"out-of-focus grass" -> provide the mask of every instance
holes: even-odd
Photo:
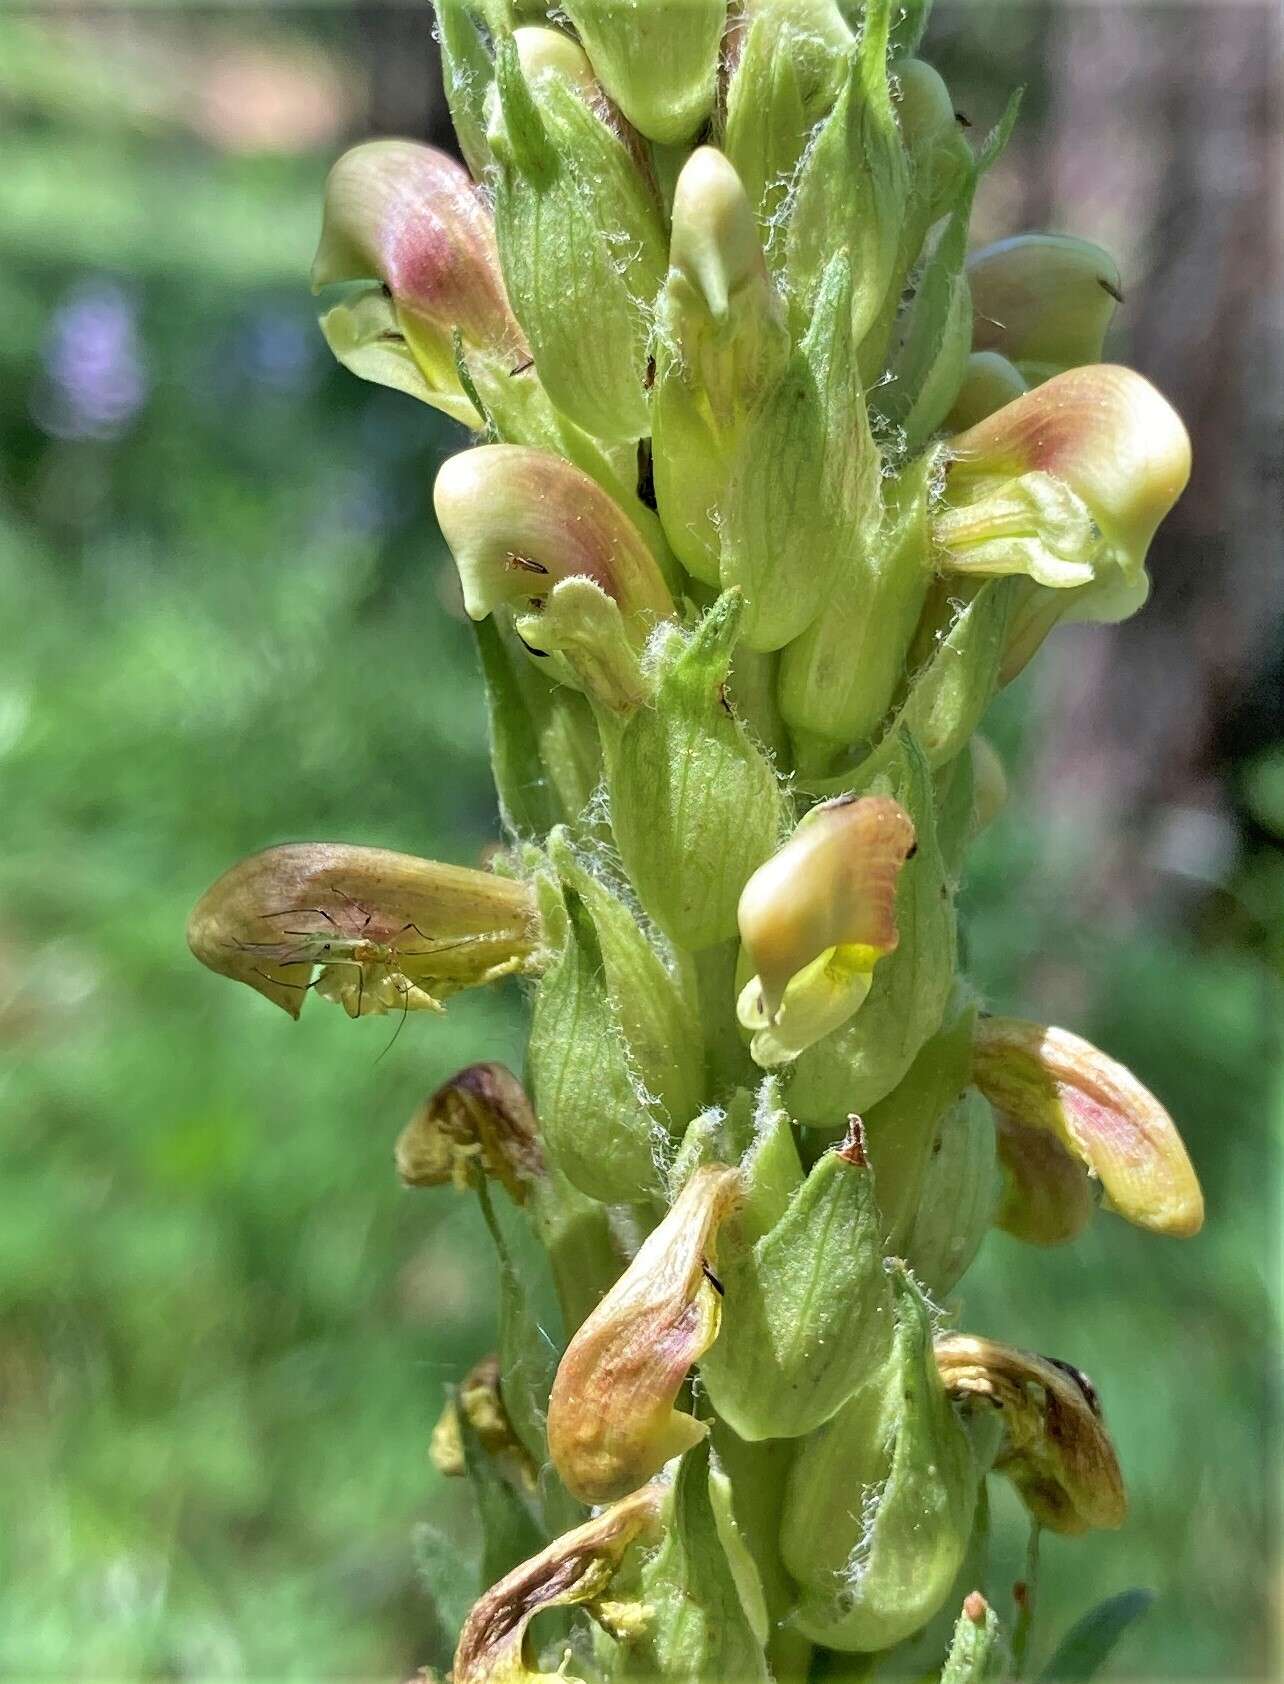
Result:
[[[396,1677],[427,1656],[435,1615],[414,1579],[409,1534],[423,1516],[467,1546],[468,1516],[423,1454],[445,1383],[492,1341],[493,1272],[473,1209],[449,1195],[410,1195],[393,1184],[391,1140],[420,1094],[467,1058],[520,1056],[515,997],[465,996],[441,1020],[350,1022],[314,1001],[298,1024],[196,968],[182,946],[185,913],[206,882],[241,853],[286,837],[341,837],[468,861],[494,832],[478,680],[428,510],[432,467],[451,441],[433,415],[329,368],[304,288],[323,158],[234,158],[135,120],[127,103],[69,101],[43,58],[0,174],[0,429],[5,455],[0,543],[0,1036],[4,1041],[0,1214],[0,1674],[94,1677]],[[1188,1246],[1145,1239],[1107,1216],[1073,1249],[1041,1256],[995,1235],[967,1289],[967,1324],[1079,1361],[1100,1382],[1133,1488],[1134,1518],[1117,1538],[1047,1543],[1040,1636],[1050,1641],[1091,1599],[1133,1582],[1155,1586],[1162,1601],[1116,1659],[1116,1676],[1259,1676],[1265,1670],[1269,1476],[1264,1466],[1270,1351],[1271,1024],[1280,1004],[1254,961],[1171,930],[1119,930],[1073,905],[1074,855],[1092,839],[1049,835],[1023,808],[1018,800],[981,849],[969,890],[973,969],[994,1006],[1034,1012],[1076,999],[1075,1025],[1133,1064],[1181,1117],[1210,1194],[1209,1230]],[[999,716],[999,736],[1019,766],[1026,688]],[[1015,1513],[1000,1504],[1000,1558],[1015,1575],[1022,1542]]]

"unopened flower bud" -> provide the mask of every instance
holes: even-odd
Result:
[[[366,280],[381,283],[371,293],[338,306],[322,322],[335,353],[357,373],[408,389],[404,381],[378,372],[383,362],[409,356],[425,384],[427,400],[476,426],[481,423],[459,381],[453,339],[457,330],[466,345],[499,355],[512,366],[525,356],[525,343],[507,301],[500,275],[493,220],[480,192],[455,160],[431,147],[407,141],[383,140],[364,143],[344,154],[332,168],[326,186],[323,231],[311,274],[314,291],[335,283]]]
[[[1198,1233],[1203,1221],[1203,1197],[1196,1175],[1171,1117],[1155,1097],[1127,1069],[1079,1037],[1059,1029],[996,1016],[979,1021],[974,1051],[974,1080],[998,1111],[1027,1128],[1048,1131],[1100,1181],[1108,1207],[1138,1226],[1180,1238]]]
[[[971,1591],[964,1600],[940,1679],[940,1684],[983,1684],[996,1677],[996,1664],[1001,1662],[1003,1647],[1003,1633],[996,1613],[979,1591]]]
[[[547,854],[563,885],[576,893],[590,919],[602,960],[602,979],[634,1072],[665,1113],[673,1129],[682,1129],[703,1104],[704,1079],[703,1036],[690,968],[669,951],[638,920],[635,903],[603,871],[600,861],[576,851],[564,830],[557,829],[547,838]]]
[[[1003,1184],[1001,1199],[994,1219],[997,1227],[1027,1244],[1053,1246],[1071,1242],[1089,1225],[1096,1207],[1090,1177],[1080,1158],[1071,1155],[1052,1134],[1042,1129],[1026,1127],[1000,1111],[996,1117],[996,1143]]]
[[[641,646],[656,621],[673,613],[673,603],[653,555],[634,526],[605,491],[578,468],[550,453],[511,444],[478,446],[446,460],[434,486],[434,505],[441,528],[459,569],[467,613],[481,620],[501,603],[535,612],[560,579],[588,578],[617,603],[631,637]]]
[[[973,351],[965,364],[962,379],[947,418],[947,425],[952,432],[962,432],[993,414],[1022,395],[1028,388],[1028,383],[1008,359],[993,351]]]
[[[660,1529],[666,1497],[663,1487],[647,1484],[561,1537],[493,1585],[475,1604],[464,1625],[455,1655],[452,1676],[456,1684],[549,1684],[570,1675],[544,1673],[528,1652],[527,1629],[533,1618],[547,1608],[594,1604],[604,1598],[631,1545],[651,1540]]]
[[[1141,375],[1116,365],[1093,365],[1059,374],[950,441],[944,498],[933,519],[933,536],[946,570],[984,574],[1023,573],[1040,585],[1063,591],[1089,586],[1066,606],[1075,617],[1113,619],[1136,609],[1146,592],[1145,556],[1154,532],[1185,486],[1190,470],[1190,443],[1179,416]]]
[[[815,1642],[850,1653],[882,1649],[902,1640],[926,1622],[946,1598],[963,1561],[970,1535],[979,1474],[967,1436],[955,1415],[933,1359],[931,1309],[902,1266],[892,1274],[896,1303],[896,1330],[889,1361],[801,1451],[791,1477],[782,1524],[783,1558],[803,1589],[795,1624]]]
[[[833,104],[843,84],[854,37],[835,0],[751,0],[739,16],[732,14],[728,35],[730,78],[727,92],[724,148],[740,175],[764,231],[776,225],[812,130]]]
[[[913,677],[899,721],[913,733],[934,771],[948,764],[965,748],[997,689],[1018,582],[1008,579],[992,579],[960,603],[951,598],[954,616],[922,669]]]
[[[780,649],[804,631],[828,605],[844,549],[867,542],[880,519],[878,457],[870,436],[851,314],[856,272],[846,252],[838,252],[827,265],[809,305],[807,329],[780,379],[770,386],[743,428],[719,512],[720,576],[723,587],[740,586],[747,602],[743,638],[752,650]]]
[[[921,59],[908,57],[895,60],[896,112],[912,171],[914,211],[925,232],[954,202],[959,188],[975,165],[947,84],[934,68]]]
[[[644,8],[625,0],[567,0],[566,9],[606,90],[632,124],[650,139],[667,145],[685,140],[698,129],[711,110],[727,0],[650,0]]]
[[[884,1227],[884,1254],[903,1257],[914,1229],[922,1186],[943,1119],[969,1084],[976,1008],[959,996],[939,1029],[929,1038],[894,1089],[866,1112],[865,1127]]]
[[[952,886],[937,831],[936,801],[931,772],[911,733],[895,729],[855,776],[855,789],[862,795],[890,796],[910,816],[917,846],[897,881],[894,919],[899,941],[876,967],[868,997],[848,1022],[806,1048],[796,1061],[790,1085],[790,1107],[798,1120],[814,1127],[832,1126],[833,1119],[854,1110],[863,1114],[896,1087],[929,1037],[940,1027],[954,988],[956,938]]]
[[[186,938],[194,955],[211,969],[249,985],[297,1018],[310,987],[343,1005],[351,1017],[408,1009],[435,1009],[449,994],[528,968],[540,937],[533,895],[525,884],[487,873],[373,848],[339,844],[305,843],[275,847],[245,858],[222,875],[202,897],[190,916]]]
[[[651,401],[656,502],[669,541],[687,569],[708,583],[718,583],[721,542],[717,523],[736,446],[749,414],[764,389],[782,373],[789,349],[783,310],[769,278],[752,208],[734,168],[722,153],[708,146],[697,149],[685,163],[675,187],[668,277],[658,303],[655,342],[655,375]]]
[[[1012,1481],[1036,1521],[1052,1531],[1074,1534],[1094,1528],[1118,1528],[1126,1516],[1127,1502],[1115,1452],[1101,1418],[1098,1398],[1088,1379],[1073,1367],[989,1340],[966,1335],[948,1335],[936,1340],[936,1362],[947,1393],[960,1404],[974,1408],[989,1405],[1001,1412],[1005,1435],[993,1466]]]
[[[670,1511],[660,1545],[640,1567],[638,1591],[650,1614],[636,1640],[630,1642],[615,1675],[620,1678],[685,1680],[692,1684],[769,1684],[772,1677],[764,1653],[770,1634],[762,1580],[756,1561],[741,1534],[727,1476],[709,1447],[702,1445],[683,1457],[674,1480]]]
[[[1027,234],[1004,239],[972,254],[967,266],[975,317],[973,341],[977,351],[999,353],[1015,366],[1032,386],[1066,369],[1099,362],[1107,330],[1122,295],[1119,271],[1111,256],[1093,243],[1067,235]]]
[[[406,1186],[471,1185],[477,1172],[500,1181],[517,1204],[524,1204],[530,1184],[545,1172],[534,1113],[521,1082],[499,1062],[469,1065],[445,1082],[419,1107],[397,1141],[395,1155],[398,1174]]]
[[[972,203],[979,181],[1004,151],[1018,114],[1019,98],[1014,98],[974,160],[962,141],[966,161],[939,208],[949,216],[921,264],[910,303],[899,325],[898,341],[891,355],[888,380],[877,396],[881,412],[899,427],[907,448],[914,452],[941,425],[958,395],[973,343],[973,306],[965,264]],[[934,221],[939,207],[933,206],[930,214]],[[916,194],[926,190],[916,182]]]
[[[537,1488],[537,1470],[510,1420],[502,1393],[498,1358],[492,1355],[477,1363],[464,1378],[438,1420],[431,1439],[430,1456],[437,1471],[448,1477],[464,1477],[468,1469],[462,1422],[475,1434],[478,1444],[503,1478],[518,1491],[531,1495]]]
[[[849,62],[848,76],[833,110],[810,141],[798,171],[788,223],[786,272],[795,326],[809,320],[830,255],[841,246],[847,249],[854,279],[851,308],[851,332],[857,345],[879,316],[895,272],[909,184],[908,163],[890,94],[887,66],[891,0],[871,0],[865,8],[861,36]]]
[[[600,115],[594,99],[591,65],[571,39],[553,30],[523,29],[499,42],[496,63],[498,97],[488,137],[500,164],[496,186],[496,226],[507,293],[530,342],[538,373],[554,404],[579,425],[602,439],[632,441],[649,431],[645,385],[650,310],[664,280],[668,256],[659,204],[632,151]]]
[[[773,1226],[752,1245],[735,1245],[734,1229],[725,1250],[722,1279],[726,1289],[722,1335],[700,1363],[700,1376],[720,1417],[745,1441],[799,1437],[829,1419],[888,1355],[892,1334],[891,1291],[883,1266],[882,1225],[860,1119],[852,1117],[844,1141],[821,1156]]]
[[[745,605],[737,592],[726,592],[705,615],[688,641],[675,632],[660,652],[654,701],[631,716],[607,756],[612,828],[623,863],[645,909],[676,944],[699,950],[734,935],[737,902],[748,878],[777,845],[784,809],[774,770],[734,712],[725,687]]]
[[[688,1371],[718,1336],[722,1301],[715,1271],[717,1230],[739,1198],[739,1172],[724,1166],[708,1165],[696,1170],[663,1220],[647,1237],[623,1275],[575,1334],[561,1361],[549,1400],[548,1444],[555,1467],[571,1493],[589,1504],[611,1501],[657,1473],[666,1462],[701,1441],[708,1425],[673,1408]]]
[[[752,1056],[766,1068],[793,1060],[802,1050],[840,1026],[860,1008],[870,990],[875,965],[897,946],[896,891],[901,870],[915,845],[915,826],[899,803],[885,796],[843,797],[819,805],[803,818],[790,841],[752,876],[740,897],[738,917],[744,951],[751,974],[738,999],[738,1017],[753,1034]]]

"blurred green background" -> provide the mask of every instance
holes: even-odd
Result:
[[[297,1025],[192,964],[182,942],[189,904],[238,855],[278,840],[328,836],[471,862],[496,835],[474,651],[429,509],[434,465],[461,442],[437,416],[330,366],[305,285],[326,165],[351,138],[388,130],[442,138],[428,17],[420,7],[252,8],[7,11],[0,20],[0,1043],[4,1176],[0,1191],[0,1676],[8,1678],[396,1678],[442,1655],[443,1617],[416,1576],[411,1534],[425,1517],[459,1546],[453,1595],[472,1572],[468,1514],[425,1457],[443,1388],[491,1345],[494,1268],[469,1201],[398,1189],[390,1146],[419,1097],[469,1058],[520,1056],[517,994],[461,997],[444,1021],[360,1021],[312,1006]],[[1270,341],[1268,10],[974,4],[944,8],[931,37],[975,121],[989,122],[1016,80],[1030,84],[1024,133],[987,194],[987,235],[1047,222],[1119,244],[1131,285],[1118,348],[1177,397],[1205,468],[1156,552],[1153,607],[1121,632],[1070,632],[996,707],[992,728],[1013,775],[1013,802],[979,849],[966,891],[972,969],[994,1007],[1067,1022],[1131,1064],[1178,1116],[1209,1195],[1208,1228],[1187,1244],[1149,1239],[1106,1216],[1072,1249],[1036,1254],[996,1234],[967,1284],[969,1326],[1074,1359],[1099,1383],[1132,1488],[1133,1514],[1123,1533],[1046,1544],[1038,1650],[1097,1597],[1138,1583],[1160,1598],[1111,1663],[1117,1678],[1275,1677],[1278,1579],[1278,1168],[1284,875],[1279,558],[1262,356]],[[1020,1526],[1001,1506],[1003,1569],[1019,1572]]]

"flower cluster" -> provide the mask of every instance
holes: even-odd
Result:
[[[453,991],[513,974],[527,979],[532,1019],[525,1075],[472,1065],[427,1100],[397,1146],[405,1182],[475,1191],[501,1251],[501,1352],[460,1387],[433,1442],[438,1466],[505,1492],[534,1547],[480,1597],[458,1644],[455,1684],[546,1678],[529,1626],[537,1612],[561,1609],[552,1645],[584,1678],[805,1679],[822,1651],[897,1656],[896,1665],[978,1680],[1002,1660],[1002,1622],[982,1594],[986,1478],[1010,1478],[1039,1527],[1072,1533],[1123,1521],[1123,1483],[1092,1387],[1070,1367],[952,1330],[955,1288],[992,1224],[1035,1245],[1069,1242],[1101,1206],[1162,1235],[1194,1233],[1202,1194],[1170,1117],[1126,1069],[1067,1031],[984,1015],[958,965],[954,900],[968,844],[1003,800],[1002,766],[976,731],[987,706],[1061,620],[1117,620],[1145,601],[1147,547],[1190,470],[1182,422],[1144,378],[1100,359],[1121,283],[1109,256],[1082,239],[1029,233],[968,254],[973,195],[1007,141],[1017,102],[974,148],[939,75],[918,56],[926,0],[562,0],[436,0],[446,90],[465,164],[406,140],[356,146],[331,171],[313,283],[331,295],[321,328],[350,370],[439,408],[475,435],[438,473],[434,504],[481,651],[506,849],[485,872],[327,843],[276,848],[236,865],[201,899],[188,932],[196,956],[296,1015],[310,989],[359,1014],[440,1007]],[[492,1200],[501,1192],[526,1213],[548,1257],[566,1325],[556,1365],[546,1365]]]

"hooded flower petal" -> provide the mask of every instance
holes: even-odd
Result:
[[[467,613],[480,620],[500,604],[537,607],[561,579],[587,577],[617,603],[631,633],[640,644],[656,621],[674,613],[672,600],[654,557],[629,519],[597,483],[564,459],[547,452],[510,444],[480,446],[450,458],[439,471],[433,494],[436,513],[459,570]]]
[[[1110,1207],[1133,1223],[1159,1233],[1182,1237],[1197,1233],[1203,1222],[1203,1199],[1198,1180],[1173,1121],[1162,1105],[1127,1069],[1085,1041],[1067,1031],[1014,1019],[988,1018],[979,1021],[974,1049],[974,1081],[999,1112],[1026,1129],[1047,1131],[1101,1183]]]
[[[896,947],[895,898],[899,872],[915,846],[914,824],[899,803],[887,796],[843,797],[817,805],[801,822],[788,843],[752,875],[739,900],[739,924],[744,953],[753,974],[741,990],[737,1009],[741,1024],[754,1032],[754,1058],[766,1067],[785,1062],[847,1020],[865,1000],[876,962]]]
[[[1146,552],[1158,526],[1178,498],[1190,474],[1190,446],[1185,429],[1172,407],[1141,375],[1113,364],[1071,369],[1028,392],[949,441],[945,493],[931,523],[941,562],[947,570],[988,574],[1021,573],[1050,588],[1077,591],[1072,610],[1081,618],[1118,618],[1144,601]]]
[[[216,972],[247,983],[296,1018],[314,978],[319,993],[344,1005],[350,1017],[403,1009],[439,1009],[439,998],[523,968],[539,940],[533,897],[524,884],[486,873],[374,848],[328,843],[285,844],[248,857],[225,872],[201,898],[188,921],[188,944],[195,956]]]
[[[935,1341],[936,1363],[947,1391],[957,1403],[985,1402],[1001,1411],[1006,1433],[993,1466],[1011,1479],[1038,1523],[1059,1533],[1078,1533],[1094,1528],[1118,1528],[1126,1517],[1127,1503],[1116,1455],[1101,1418],[1099,1400],[1087,1377],[1071,1366],[983,1338],[951,1334]]]
[[[611,1501],[655,1474],[667,1461],[698,1443],[708,1431],[707,1425],[673,1406],[688,1371],[718,1336],[722,1299],[714,1272],[716,1230],[740,1198],[740,1173],[723,1165],[709,1164],[695,1170],[663,1221],[647,1237],[624,1274],[578,1330],[561,1360],[548,1405],[548,1442],[553,1461],[565,1485],[585,1503]]]

